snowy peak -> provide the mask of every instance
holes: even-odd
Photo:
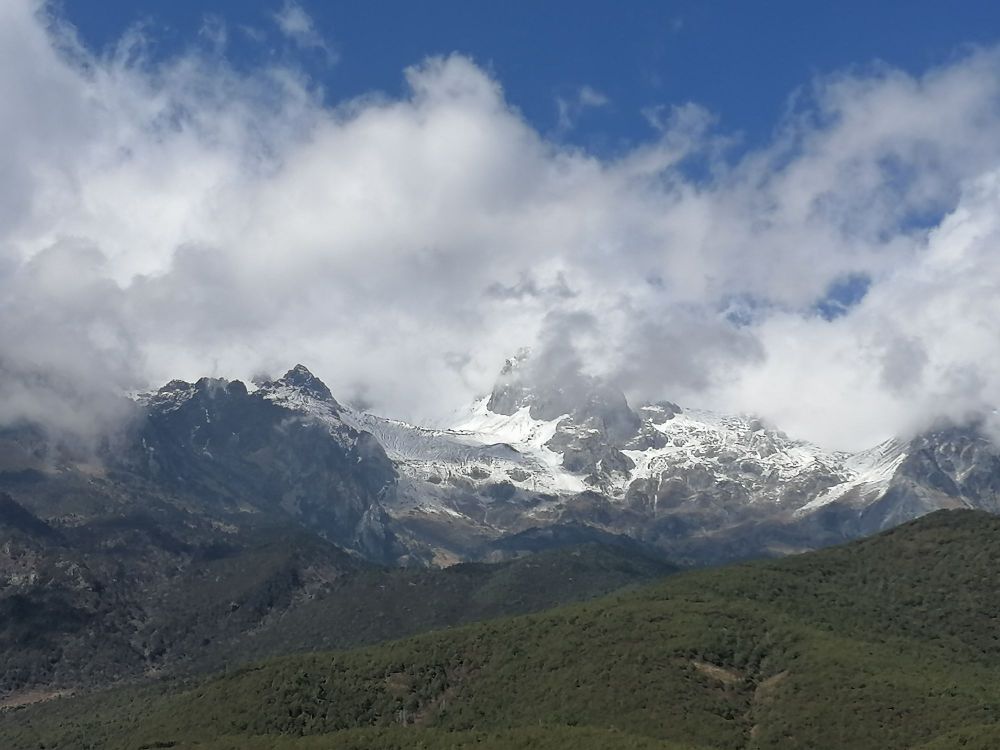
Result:
[[[278,392],[285,391],[294,391],[317,400],[331,402],[340,408],[326,384],[312,373],[308,368],[301,364],[297,364],[277,380],[265,383],[261,386],[261,390]]]
[[[659,513],[677,512],[689,507],[709,505],[729,511],[751,507],[794,508],[848,476],[840,458],[802,441],[792,440],[780,432],[768,429],[758,420],[750,417],[730,416],[694,409],[677,410],[660,407],[653,411],[642,409],[647,421],[644,427],[660,440],[646,439],[646,444],[628,448],[624,451],[636,466],[626,490],[631,500],[652,508]]]
[[[344,409],[333,397],[326,385],[303,365],[296,365],[280,378],[259,382],[257,388],[250,391],[242,381],[217,378],[202,378],[194,383],[173,379],[157,391],[136,396],[135,400],[146,408],[148,415],[168,416],[186,422],[191,430],[205,433],[221,424],[255,419],[261,406],[278,407],[297,416],[305,423],[319,423],[343,445],[354,445],[358,440],[357,431],[343,420]]]
[[[641,424],[641,419],[631,408],[622,392],[598,378],[581,372],[577,363],[571,361],[567,363],[533,359],[527,350],[521,350],[515,357],[507,360],[486,405],[489,412],[511,417],[526,407],[532,419],[544,422],[565,418],[567,428],[571,425],[583,430],[596,431],[608,442],[616,444],[633,437]]]
[[[506,363],[494,389],[450,428],[428,429],[342,407],[322,381],[301,364],[249,394],[241,382],[204,378],[194,383],[175,381],[139,399],[199,455],[216,456],[229,449],[232,436],[241,431],[240,445],[248,444],[255,429],[277,429],[275,434],[315,435],[318,424],[362,477],[370,475],[387,515],[419,544],[428,538],[447,560],[462,559],[491,538],[555,524],[581,523],[646,540],[711,545],[714,538],[749,533],[752,549],[791,551],[877,531],[943,507],[971,507],[1000,512],[1000,458],[992,441],[976,425],[935,430],[909,441],[893,440],[855,454],[828,451],[791,437],[751,416],[727,415],[661,401],[632,408],[620,391],[574,368],[543,367],[523,352]],[[301,426],[288,433],[287,426],[297,420]]]
[[[528,370],[528,363],[530,359],[530,351],[522,348],[515,356],[507,359],[502,367],[492,391],[485,406],[490,412],[510,416],[523,407],[532,407],[536,399],[536,394],[529,383],[530,377]]]

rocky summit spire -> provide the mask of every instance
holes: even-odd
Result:
[[[307,368],[301,364],[297,364],[283,375],[275,384],[290,387],[322,400],[333,400],[332,394],[328,387]]]

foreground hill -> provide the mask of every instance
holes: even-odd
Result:
[[[981,512],[939,512],[871,539],[797,557],[677,575],[642,590],[531,615],[468,626],[347,653],[285,657],[201,681],[174,683],[59,700],[6,714],[0,724],[0,746],[14,748],[95,747],[308,748],[618,747],[717,750],[765,748],[868,749],[986,747],[1000,735],[1000,630],[997,621],[1000,611],[1000,520]]]

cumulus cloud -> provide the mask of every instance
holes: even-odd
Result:
[[[894,433],[921,429],[938,417],[968,415],[1000,403],[999,289],[1000,51],[981,49],[917,76],[880,66],[823,78],[798,92],[767,147],[741,153],[710,114],[694,104],[650,111],[657,133],[626,153],[604,158],[545,137],[506,102],[501,82],[461,54],[418,61],[405,72],[408,89],[399,99],[375,95],[329,105],[303,73],[283,65],[238,72],[217,42],[165,61],[150,61],[135,33],[109,55],[83,48],[49,6],[17,0],[0,5],[0,334],[0,422],[37,420],[77,433],[110,417],[111,395],[178,377],[249,376],[305,361],[344,399],[357,398],[376,411],[418,421],[435,421],[490,388],[503,359],[523,346],[564,354],[582,370],[617,381],[635,399],[661,399],[760,413],[789,432],[838,448],[861,447]],[[851,279],[867,279],[866,291],[824,316],[822,302]],[[284,6],[286,32],[316,30]]]

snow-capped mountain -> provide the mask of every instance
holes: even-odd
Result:
[[[857,454],[833,453],[792,438],[752,417],[724,415],[665,402],[631,407],[623,395],[593,378],[576,374],[532,380],[524,355],[508,360],[495,389],[447,429],[428,429],[358,411],[339,404],[325,386],[301,365],[277,381],[262,384],[254,396],[323,426],[338,442],[369,434],[392,463],[398,476],[391,491],[382,492],[378,500],[400,535],[441,563],[488,555],[494,540],[536,527],[575,524],[629,536],[670,549],[679,557],[718,559],[802,549],[876,531],[944,506],[1000,509],[1000,468],[994,447],[974,426],[940,431],[909,441],[890,441]]]

